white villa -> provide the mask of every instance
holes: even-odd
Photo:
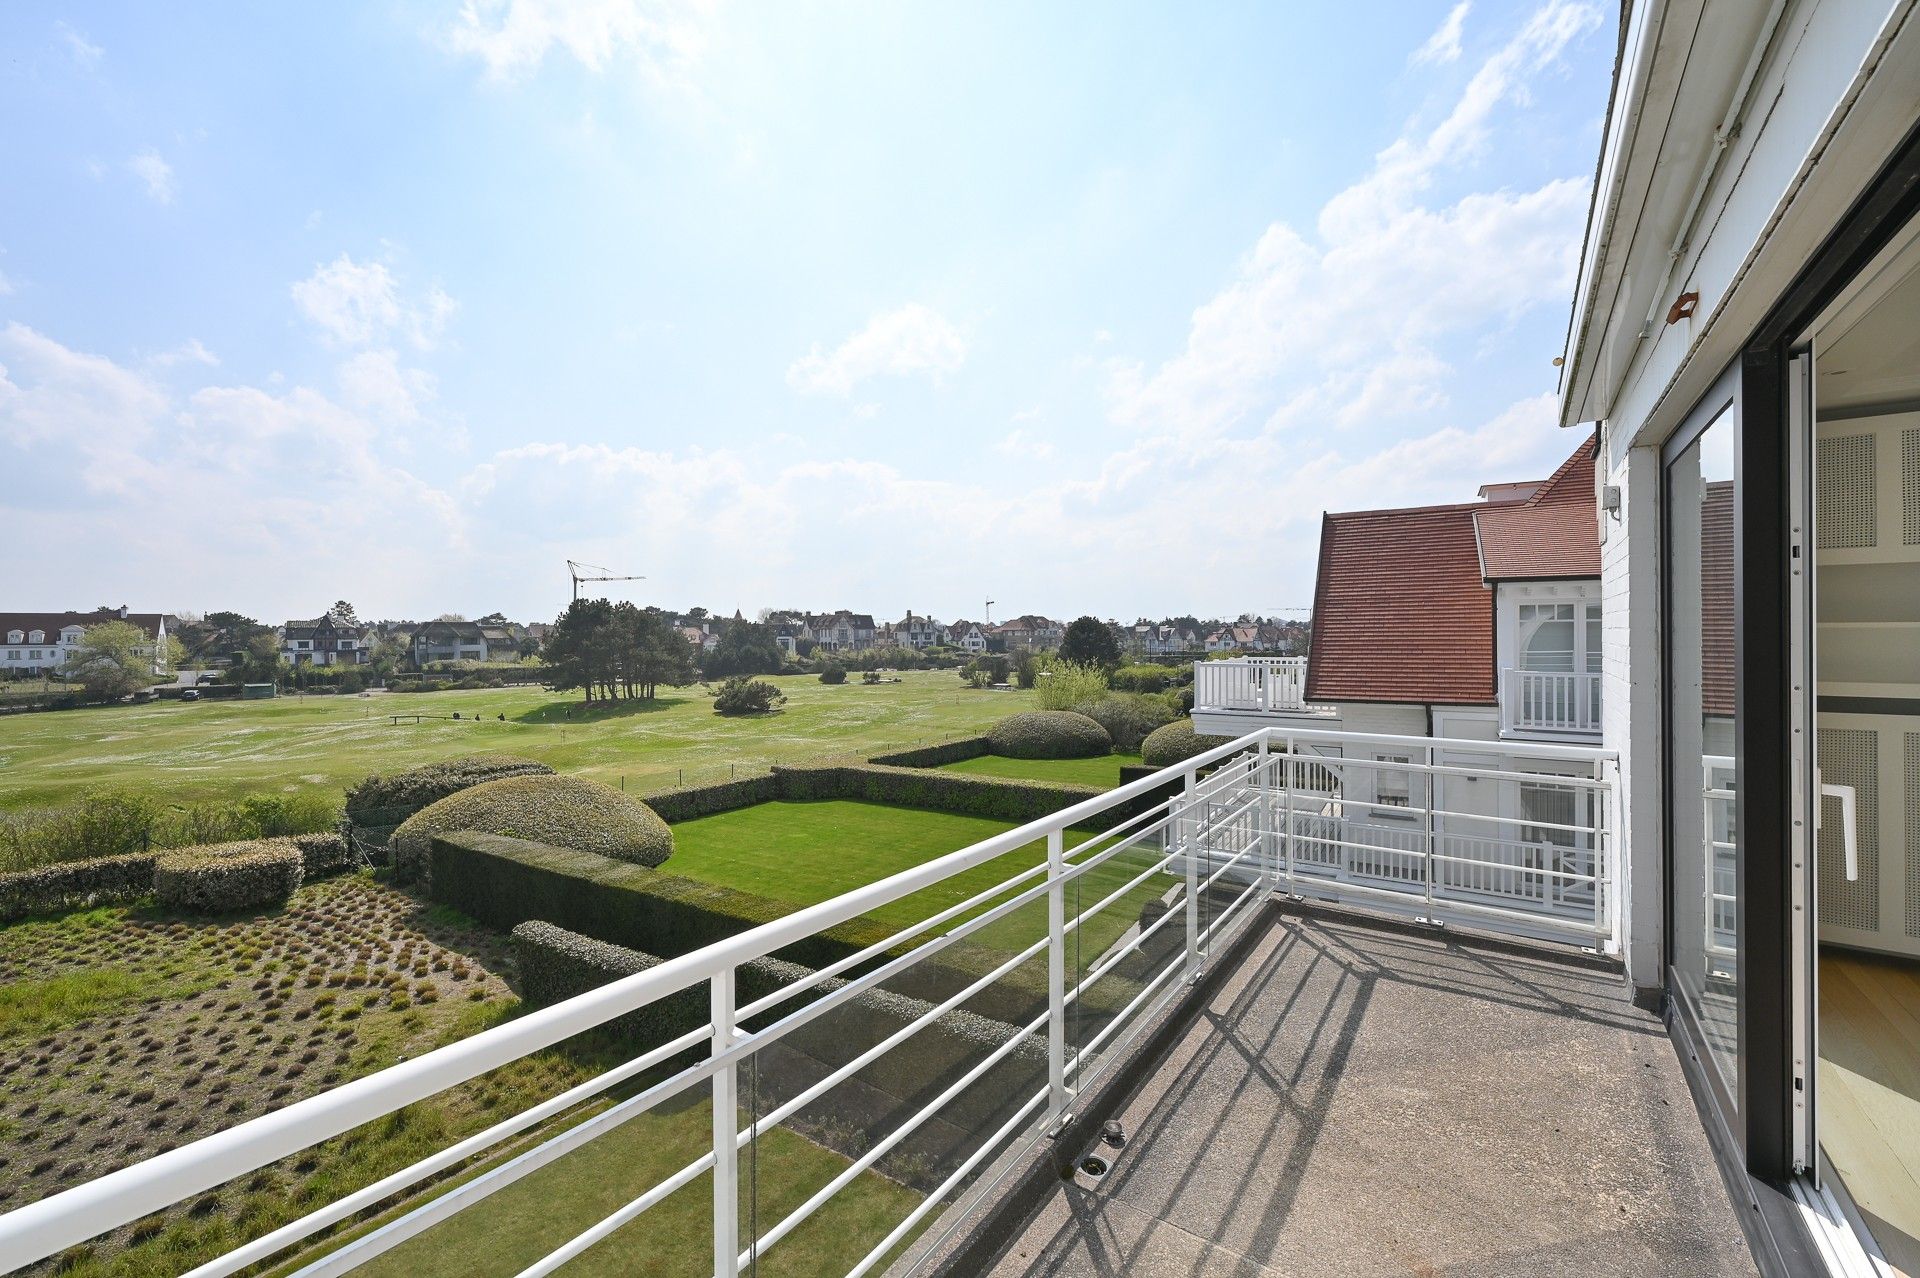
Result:
[[[55,672],[62,668],[88,628],[109,621],[122,621],[141,629],[150,641],[154,675],[165,673],[164,649],[172,618],[162,613],[133,613],[123,606],[91,612],[0,613],[0,671],[38,674]]]

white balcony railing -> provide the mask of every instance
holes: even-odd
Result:
[[[1206,966],[1258,903],[1280,893],[1343,900],[1610,949],[1617,943],[1612,756],[1576,748],[1267,728],[1057,813],[0,1216],[0,1272],[30,1265],[524,1058],[703,985],[704,1022],[568,1089],[194,1268],[194,1278],[221,1278],[271,1261],[330,1230],[337,1245],[296,1271],[309,1276],[349,1272],[448,1219],[645,1113],[680,1114],[709,1092],[712,1136],[701,1153],[570,1238],[558,1233],[523,1275],[548,1274],[592,1246],[644,1247],[646,1234],[618,1230],[681,1191],[713,1198],[696,1216],[711,1231],[713,1273],[734,1278],[873,1168],[923,1195],[899,1213],[839,1238],[835,1267],[857,1276],[890,1262],[930,1214],[954,1206],[956,1220],[997,1182],[976,1174],[998,1154],[1040,1140]],[[1046,854],[1002,881],[812,972],[791,968],[770,988],[764,957],[1040,841]],[[789,1184],[758,1181],[791,1164],[755,1156],[758,1140],[784,1126],[843,1154],[845,1166],[770,1223],[740,1204],[798,1200]],[[1544,788],[1567,802],[1531,805],[1527,818],[1502,806],[1515,794]]]
[[[1331,708],[1308,705],[1306,698],[1307,658],[1298,657],[1245,657],[1195,662],[1195,711],[1319,714],[1332,714]]]
[[[1596,672],[1549,672],[1510,668],[1504,671],[1501,701],[1502,728],[1509,731],[1573,733],[1598,735],[1601,731],[1601,676]]]

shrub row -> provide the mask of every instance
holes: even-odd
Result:
[[[253,795],[237,801],[219,800],[172,806],[153,794],[137,791],[99,790],[63,807],[0,814],[0,872],[163,848],[325,831],[339,819],[336,801],[318,789]]]
[[[371,827],[396,826],[430,804],[471,786],[505,777],[553,773],[553,769],[545,764],[512,755],[478,755],[436,762],[392,775],[372,774],[351,788],[346,794],[345,815],[353,825]]]
[[[542,920],[528,920],[510,930],[523,1001],[535,1008],[553,1005],[660,964],[664,959],[635,949],[594,939]],[[709,1023],[710,1007],[708,990],[703,982],[656,1001],[609,1024],[622,1034],[634,1036],[633,1051],[643,1052]],[[736,968],[736,1005],[744,1005],[811,974],[808,968],[764,956]],[[798,996],[773,1018],[800,1007],[837,983]]]
[[[196,846],[165,852],[143,852],[66,862],[18,873],[0,874],[0,922],[104,904],[127,903],[156,892],[156,863],[163,857],[265,846],[286,849],[299,868],[298,881],[310,882],[358,866],[350,844],[337,833],[329,833]]]
[[[991,750],[987,736],[975,736],[873,756],[869,761],[874,764],[920,768],[932,768],[990,754]]]
[[[1101,789],[1064,783],[978,776],[935,769],[828,763],[803,765],[774,765],[781,800],[847,799],[1002,820],[1018,824],[1038,819],[1104,793]]]
[[[1107,730],[1086,715],[1066,710],[1044,710],[1013,715],[995,725],[986,736],[992,753],[1011,758],[1046,759],[1092,757],[1110,752],[1114,743]]]
[[[761,775],[715,783],[670,789],[645,796],[645,803],[669,825],[750,806],[778,798],[778,783],[772,775]]]
[[[214,915],[284,903],[299,887],[303,877],[303,854],[291,840],[260,840],[177,849],[159,855],[153,867],[153,892],[163,906],[186,913]]]
[[[29,870],[0,875],[0,921],[10,921],[32,915],[137,899],[152,891],[156,853],[131,853],[66,862]]]
[[[436,834],[452,831],[474,831],[533,839],[557,846],[598,853],[622,861],[653,867],[665,862],[674,848],[671,830],[646,804],[606,785],[580,777],[552,775],[520,775],[484,782],[452,794],[420,810],[395,830],[390,840],[395,876],[403,881],[420,877],[427,870],[430,840]]]

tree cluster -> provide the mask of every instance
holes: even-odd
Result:
[[[710,677],[780,673],[785,666],[785,655],[778,644],[774,628],[770,625],[741,621],[729,621],[720,630],[717,644],[701,659],[702,672]]]
[[[693,683],[698,676],[690,643],[658,609],[643,609],[624,601],[616,604],[606,599],[576,600],[558,617],[540,652],[555,690],[581,689],[586,700],[627,698],[652,699],[661,685],[680,687]]]

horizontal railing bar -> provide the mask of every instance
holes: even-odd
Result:
[[[469,1207],[626,1122],[651,1110],[655,1105],[709,1076],[716,1067],[710,1058],[676,1074],[586,1120],[555,1135],[531,1149],[434,1198],[365,1235],[299,1269],[291,1278],[327,1278],[348,1272],[454,1214]]]
[[[841,1188],[864,1172],[952,1100],[1046,1025],[1049,1013],[1043,1012],[1019,1030],[925,1106],[854,1160],[819,1191],[757,1241],[757,1251],[765,1251],[809,1217]],[[743,1260],[752,1260],[751,1256],[743,1253]]]
[[[506,1139],[614,1086],[711,1037],[710,1024],[687,1033],[480,1132],[186,1273],[183,1278],[223,1278],[270,1256],[324,1228],[348,1218],[423,1179],[450,1168]]]
[[[1608,928],[1584,919],[1584,914],[1559,914],[1520,910],[1465,900],[1452,896],[1437,896],[1430,902],[1419,893],[1380,887],[1343,880],[1314,879],[1310,886],[1335,893],[1354,892],[1391,899],[1405,906],[1416,907],[1430,905],[1439,910],[1469,912],[1496,919],[1525,923],[1531,926],[1574,932],[1582,936],[1604,936]],[[1452,891],[1474,890],[1457,888]]]
[[[1371,748],[1402,745],[1424,750],[1430,748],[1438,752],[1463,751],[1477,754],[1591,763],[1617,762],[1617,752],[1607,748],[1572,745],[1365,733],[1355,733],[1316,728],[1269,727],[1251,736],[1266,735],[1270,743],[1345,744],[1359,742]],[[1293,758],[1312,758],[1294,753]]]

